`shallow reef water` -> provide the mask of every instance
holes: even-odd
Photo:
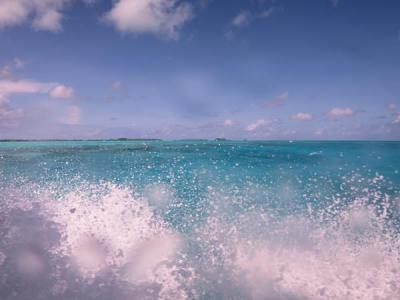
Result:
[[[188,141],[60,141],[56,142],[0,142],[0,299],[258,299],[400,299],[400,142],[324,142]]]

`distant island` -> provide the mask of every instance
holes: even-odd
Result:
[[[117,138],[113,139],[0,139],[0,142],[43,142],[72,141],[80,142],[83,141],[163,141],[162,139],[148,138]]]

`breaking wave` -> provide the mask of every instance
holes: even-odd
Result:
[[[343,200],[340,194],[325,204],[310,203],[302,210],[281,214],[272,207],[263,207],[248,203],[249,199],[229,195],[220,189],[209,187],[203,206],[193,210],[190,216],[181,219],[188,226],[175,226],[167,217],[184,204],[174,193],[173,188],[165,184],[150,185],[140,192],[126,186],[109,183],[82,183],[71,189],[56,185],[44,187],[28,183],[21,187],[8,185],[1,188],[0,221],[0,299],[319,299],[397,299],[400,294],[400,244],[398,223],[400,207],[399,198],[381,191],[379,183],[385,179],[378,176],[369,180],[371,187],[360,190],[354,198]]]

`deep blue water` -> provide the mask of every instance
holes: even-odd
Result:
[[[0,142],[0,207],[1,211],[0,248],[0,299],[6,299],[193,299],[395,299],[400,293],[399,227],[400,205],[400,142],[391,142],[185,141],[61,141],[57,142]]]

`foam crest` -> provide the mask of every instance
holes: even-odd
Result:
[[[93,285],[100,280],[102,287],[116,282],[119,290],[123,286],[130,286],[129,290],[136,295],[153,298],[181,299],[187,297],[180,282],[180,275],[177,271],[176,261],[180,255],[181,239],[178,233],[169,228],[163,220],[155,215],[145,199],[134,198],[130,189],[107,183],[98,185],[83,185],[56,199],[53,189],[42,190],[36,200],[29,199],[30,205],[15,202],[7,209],[10,223],[9,234],[14,230],[20,232],[8,237],[9,245],[18,244],[15,240],[26,235],[17,220],[11,219],[23,212],[31,215],[41,227],[41,235],[50,234],[49,227],[54,230],[54,241],[40,243],[29,241],[17,247],[22,250],[9,262],[16,265],[18,273],[33,276],[44,276],[44,270],[51,271],[54,283],[50,290],[59,295],[63,295],[71,284],[76,285],[68,280],[71,274],[78,274],[81,279],[81,288]],[[29,248],[35,247],[47,254],[41,255]],[[7,262],[7,254],[2,254],[2,263]]]
[[[308,215],[298,213],[282,218],[276,218],[273,212],[262,214],[259,209],[250,209],[247,213],[243,213],[233,220],[223,214],[220,207],[226,208],[223,198],[215,194],[213,200],[220,203],[202,228],[198,229],[204,255],[210,258],[204,262],[216,271],[207,270],[206,276],[217,276],[217,272],[223,272],[230,284],[241,288],[241,297],[257,299],[396,299],[400,293],[400,245],[399,236],[389,217],[396,204],[386,195],[375,190],[369,190],[350,202],[341,201],[340,197],[324,210],[314,212],[310,205]],[[224,288],[222,284],[216,290]],[[229,294],[229,290],[224,291]]]
[[[26,299],[33,294],[39,299],[213,299],[217,298],[228,299],[395,299],[400,293],[400,241],[398,227],[398,194],[387,194],[382,186],[385,179],[379,176],[364,181],[370,186],[360,187],[355,176],[343,182],[341,191],[336,192],[329,201],[308,201],[299,209],[280,214],[283,208],[254,201],[254,194],[260,199],[257,185],[251,185],[251,193],[245,195],[230,191],[227,186],[214,187],[208,186],[202,202],[181,219],[187,231],[179,232],[167,220],[170,206],[178,210],[182,200],[175,197],[173,187],[165,184],[154,184],[145,186],[141,195],[128,187],[109,183],[81,183],[73,187],[63,185],[46,186],[4,187],[0,196],[1,220],[0,235],[0,296],[6,299]]]

